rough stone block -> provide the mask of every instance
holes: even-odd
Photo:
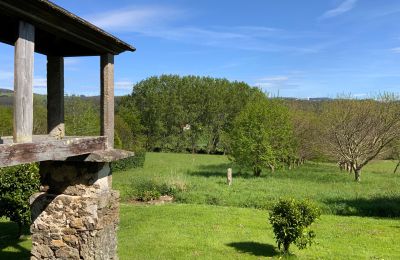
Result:
[[[119,193],[110,189],[109,182],[111,171],[108,163],[70,163],[63,164],[46,162],[40,165],[40,171],[42,175],[42,184],[49,187],[47,191],[36,194],[31,197],[31,202],[33,223],[31,227],[32,237],[32,259],[117,259],[117,242],[116,233],[119,220]],[[70,175],[71,171],[76,173]]]

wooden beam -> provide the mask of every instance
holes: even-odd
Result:
[[[60,139],[65,136],[64,113],[64,58],[60,57],[48,56],[47,59],[47,118],[48,134],[53,137]]]
[[[101,81],[100,79],[101,85],[100,109],[101,111],[101,135],[108,137],[108,148],[112,149],[114,145],[114,55],[110,54],[106,54],[101,56]]]
[[[107,150],[100,150],[89,154],[77,156],[66,158],[66,161],[76,161],[95,162],[112,162],[124,159],[135,156],[134,152],[127,151],[118,149],[111,149]]]
[[[15,43],[14,77],[14,125],[13,136],[14,142],[32,142],[33,120],[33,94],[32,90],[33,80],[34,43],[35,41],[35,30],[34,26],[21,20],[19,23],[19,30],[18,37]]]
[[[66,158],[85,154],[89,154],[96,151],[101,151],[106,149],[106,137],[83,137],[81,138],[66,138],[62,140],[56,140],[28,143],[6,144],[0,144],[0,167],[4,167],[27,163],[54,160],[63,160]]]

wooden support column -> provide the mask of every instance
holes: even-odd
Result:
[[[110,54],[106,54],[101,56],[101,81],[101,96],[100,100],[101,116],[101,135],[108,137],[108,147],[109,149],[113,148],[114,144],[114,55]]]
[[[26,142],[32,142],[33,120],[33,93],[32,89],[33,83],[33,71],[35,31],[34,25],[21,21],[19,23],[19,30],[18,37],[15,43],[14,77],[14,108],[13,141],[17,143]]]
[[[47,56],[47,118],[48,134],[53,137],[60,139],[65,136],[64,113],[64,57]]]

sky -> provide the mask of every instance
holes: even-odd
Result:
[[[305,1],[283,0],[171,0],[167,1],[157,0],[54,0],[53,2],[102,28],[137,48],[135,53],[124,52],[115,58],[115,95],[131,94],[133,84],[152,76],[167,74],[210,76],[245,82],[275,96],[306,98],[313,97],[333,97],[343,94],[350,94],[358,98],[369,97],[384,92],[400,93],[400,0],[309,0]],[[99,95],[99,58],[95,57],[65,58],[65,90],[66,94]],[[13,47],[0,43],[0,88],[13,89]],[[46,57],[35,53],[34,93],[46,93]]]

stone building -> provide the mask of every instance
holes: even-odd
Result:
[[[13,137],[0,137],[0,167],[4,167],[26,163],[39,162],[41,181],[41,192],[31,197],[33,223],[31,227],[32,237],[31,259],[117,259],[117,248],[116,231],[118,224],[119,194],[111,189],[111,162],[117,160],[133,156],[132,152],[114,149],[114,56],[126,51],[136,51],[133,47],[66,10],[46,0],[0,0],[0,42],[15,46],[14,69],[14,101],[13,108],[14,114]],[[101,136],[79,137],[65,137],[64,124],[64,58],[74,56],[99,56],[101,102]],[[32,133],[33,125],[33,67],[34,51],[47,56],[47,112],[48,134],[35,137]]]

